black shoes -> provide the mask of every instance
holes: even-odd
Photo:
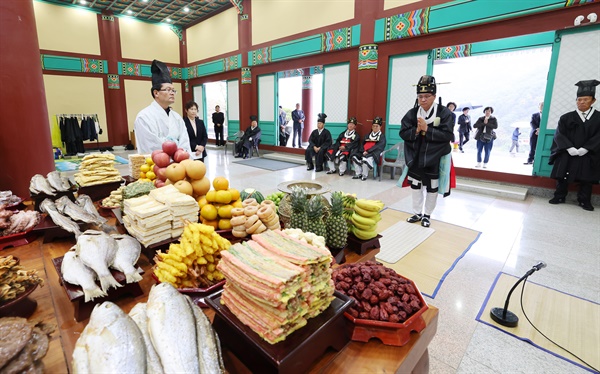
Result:
[[[307,171],[309,171],[314,169],[314,165],[312,164],[308,164],[307,167]]]
[[[555,204],[554,205],[562,203],[565,203],[565,198],[561,198],[555,197],[549,200],[550,205],[551,204]]]
[[[363,175],[361,178],[362,181],[366,181],[367,180],[367,176]]]
[[[323,170],[322,166],[321,168],[317,168],[316,167],[315,172],[322,172]]]
[[[421,221],[423,218],[423,216],[419,214],[416,214],[412,216],[408,218],[407,217],[407,222],[411,223],[415,223]]]
[[[345,172],[339,172],[339,176],[344,176],[345,174]]]
[[[358,174],[356,174],[351,178],[354,179],[361,179],[362,175]]]
[[[579,202],[579,206],[583,208],[584,210],[589,211],[594,211],[594,207],[588,202]]]
[[[430,216],[424,214],[421,220],[421,225],[424,227],[429,227],[430,225]]]
[[[523,164],[525,165],[531,165],[534,163],[532,162],[528,161]]]

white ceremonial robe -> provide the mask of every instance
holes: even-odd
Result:
[[[139,112],[136,118],[134,125],[137,149],[139,154],[149,154],[156,150],[162,149],[163,142],[170,140],[174,141],[178,144],[178,148],[182,148],[191,155],[190,142],[186,127],[182,117],[171,108],[168,115],[165,110],[154,100],[150,105]]]

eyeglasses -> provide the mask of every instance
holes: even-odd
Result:
[[[427,100],[433,97],[433,95],[419,95],[416,97],[420,100]]]
[[[165,92],[176,94],[177,92],[177,90],[175,89],[168,88],[166,89],[161,89],[158,91],[167,91]]]

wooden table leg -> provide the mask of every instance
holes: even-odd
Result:
[[[425,374],[429,373],[429,357],[428,350],[427,348],[413,369],[411,373],[414,374]]]

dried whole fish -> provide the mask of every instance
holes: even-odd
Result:
[[[49,214],[55,224],[67,231],[75,234],[75,237],[78,238],[81,234],[79,227],[79,225],[68,217],[60,213],[57,208],[54,202],[49,199],[45,199],[40,205],[40,210],[44,213]]]
[[[93,215],[84,210],[84,209],[70,200],[68,196],[61,196],[55,203],[58,211],[70,217],[74,220],[79,221],[101,225],[103,222]]]
[[[76,200],[77,204],[81,207],[87,212],[96,217],[97,221],[98,222],[102,223],[106,223],[107,219],[101,216],[100,215],[97,210],[93,203],[92,199],[87,195],[83,194],[80,194]]]
[[[108,295],[95,283],[96,274],[93,270],[86,266],[76,254],[73,247],[70,251],[65,254],[61,266],[61,272],[65,281],[72,284],[81,286],[84,293],[85,302],[91,301],[95,298],[102,297]]]
[[[95,230],[86,230],[82,235],[78,237],[76,248],[76,253],[83,263],[90,268],[95,271],[99,278],[102,290],[106,292],[112,287],[117,288],[122,286],[113,277],[108,267],[112,265],[116,256],[118,245],[114,238],[103,232]]]
[[[137,239],[125,234],[120,234],[114,235],[114,234],[110,236],[117,241],[118,249],[111,268],[113,268],[122,272],[125,274],[127,283],[132,283],[141,281],[142,277],[138,272],[135,266],[140,255],[141,251],[141,246]]]
[[[50,185],[54,190],[59,191],[68,191],[68,187],[65,188],[59,172],[57,171],[52,171],[47,174],[47,180]]]
[[[30,182],[30,192],[37,194],[42,193],[53,196],[56,194],[52,186],[48,182],[44,176],[40,174],[35,174],[32,178]]]

